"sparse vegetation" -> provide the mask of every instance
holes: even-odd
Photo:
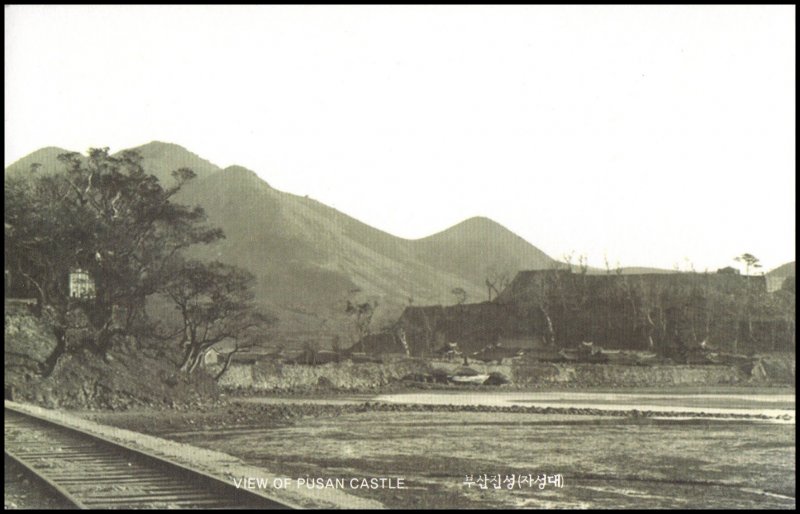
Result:
[[[489,267],[486,272],[485,284],[487,288],[488,296],[488,300],[492,301],[492,293],[494,292],[495,297],[499,296],[502,291],[507,287],[511,280],[511,273],[506,270],[499,270],[493,267]]]
[[[451,290],[451,292],[456,298],[457,304],[461,305],[466,302],[468,296],[466,291],[462,287],[458,287]]]
[[[366,336],[370,334],[371,330],[371,325],[373,317],[378,306],[377,300],[358,301],[349,299],[346,302],[345,312],[352,320],[355,333],[355,342],[363,341]],[[355,294],[360,293],[360,290],[355,290],[350,293]],[[360,351],[365,351],[362,347]]]
[[[750,275],[751,268],[756,269],[761,268],[760,260],[756,257],[749,253],[745,253],[733,259],[738,262],[744,263],[745,267],[745,275]]]

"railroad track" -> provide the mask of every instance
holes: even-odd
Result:
[[[234,484],[202,472],[114,441],[26,413],[5,407],[5,453],[45,483],[58,495],[79,509],[156,509],[169,508],[192,509],[284,509],[295,507],[284,502],[265,497],[251,490],[236,488]]]

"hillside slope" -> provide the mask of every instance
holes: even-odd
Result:
[[[510,281],[517,271],[528,269],[545,269],[553,266],[556,262],[543,252],[501,225],[485,217],[473,217],[442,232],[412,242],[413,252],[418,259],[436,268],[454,273],[465,278],[471,283],[482,286],[489,272],[508,272]]]
[[[224,229],[227,238],[210,246],[192,249],[193,255],[205,259],[217,259],[249,269],[257,278],[256,295],[258,302],[279,316],[278,330],[284,341],[316,340],[325,345],[337,333],[347,342],[352,325],[343,311],[347,301],[376,301],[379,306],[373,321],[374,330],[396,319],[406,305],[454,304],[457,298],[450,292],[455,288],[465,289],[469,301],[485,300],[484,280],[489,270],[507,272],[511,279],[519,270],[549,268],[554,261],[529,243],[488,218],[473,218],[441,232],[419,240],[402,239],[367,225],[317,201],[273,189],[253,172],[237,165],[222,169],[177,145],[153,142],[137,148],[143,156],[145,169],[163,181],[170,180],[169,172],[180,167],[191,167],[197,174],[176,199],[181,203],[201,205],[206,210],[210,223]],[[6,175],[23,172],[39,158],[56,168],[55,156],[65,151],[52,148],[36,152],[7,168]]]
[[[198,256],[217,259],[247,268],[259,277],[257,296],[267,307],[283,312],[283,331],[346,331],[347,321],[343,312],[346,301],[378,301],[375,326],[394,320],[407,304],[451,304],[456,300],[450,291],[457,287],[463,288],[470,298],[483,298],[483,265],[508,266],[512,276],[517,270],[548,266],[550,260],[542,253],[496,224],[478,233],[468,231],[469,237],[462,237],[456,228],[418,242],[398,238],[369,226],[317,201],[274,190],[251,171],[238,167],[231,167],[190,184],[179,200],[204,206],[211,222],[223,228],[227,239],[196,251]]]
[[[65,153],[69,153],[71,151],[56,147],[46,147],[35,151],[9,165],[5,170],[5,177],[17,177],[31,174],[33,164],[40,165],[35,173],[42,174],[49,174],[62,169],[62,165],[58,160],[58,156]]]
[[[168,183],[172,182],[171,171],[181,168],[191,168],[200,178],[216,172],[221,168],[176,144],[154,141],[131,149],[139,151],[143,158],[142,165],[147,172],[156,176],[161,182]],[[5,176],[10,177],[30,174],[32,164],[40,164],[36,174],[49,174],[63,169],[62,164],[57,160],[59,155],[74,151],[56,147],[46,147],[35,151],[8,166],[5,170]]]
[[[796,270],[796,263],[797,262],[793,261],[782,265],[766,273],[767,276],[786,278],[787,277],[794,277]]]
[[[132,149],[138,151],[143,157],[142,165],[147,172],[156,176],[163,184],[172,182],[171,172],[181,168],[188,168],[193,170],[199,178],[218,172],[221,168],[176,144],[154,141]]]

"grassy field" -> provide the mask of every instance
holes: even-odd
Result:
[[[170,421],[151,423],[153,433],[172,439],[225,452],[293,479],[306,478],[403,477],[407,489],[348,489],[351,493],[378,500],[393,508],[582,508],[793,508],[795,504],[795,426],[735,420],[676,420],[511,413],[449,412],[385,412],[369,411],[331,416],[305,417],[283,423],[250,417],[245,425],[221,428],[208,415],[201,426]],[[565,487],[482,488],[464,485],[466,475],[542,475],[563,474]],[[106,414],[101,421],[126,427],[132,419],[132,415]]]

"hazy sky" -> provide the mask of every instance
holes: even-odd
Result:
[[[555,258],[571,251],[588,254],[590,264],[602,266],[604,254],[613,264],[687,268],[687,258],[699,270],[729,265],[742,252],[754,253],[768,269],[795,258],[795,6],[672,7],[542,6],[471,7],[5,6],[5,165],[45,145],[80,151],[103,145],[117,150],[158,140],[177,143],[222,167],[236,163],[248,167],[278,189],[315,198],[382,230],[407,238],[423,237],[477,214],[495,219]]]

